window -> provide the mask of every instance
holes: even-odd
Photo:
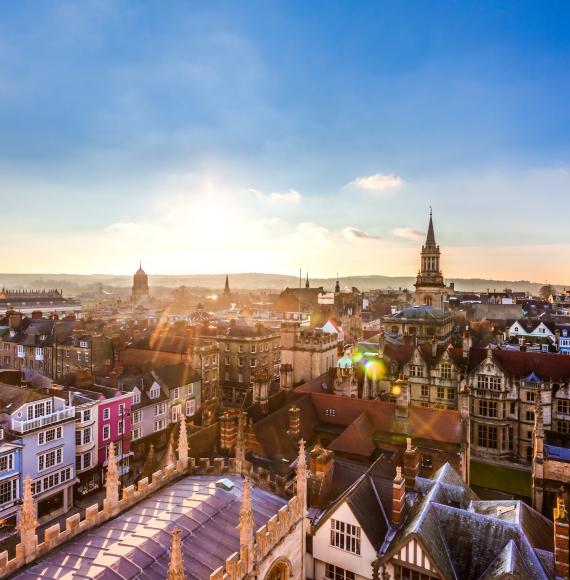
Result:
[[[535,402],[536,397],[536,393],[532,391],[527,391],[526,394],[526,401],[529,402]]]
[[[481,416],[497,418],[498,414],[498,403],[493,401],[481,400],[479,402],[479,413]]]
[[[193,399],[191,399],[186,401],[186,416],[191,416],[195,414],[196,410],[196,401]]]
[[[90,451],[86,453],[82,454],[76,456],[76,470],[79,471],[90,468],[92,464],[92,455]]]
[[[91,411],[89,408],[88,410],[84,410],[82,413],[82,421],[85,422],[90,421],[91,419]]]
[[[172,390],[172,399],[174,400],[179,399],[180,395],[180,388],[177,387]]]
[[[23,358],[25,355],[24,350],[24,346],[22,345],[17,345],[17,357]]]
[[[132,413],[132,423],[140,423],[142,419],[142,412],[141,410],[137,410]]]
[[[421,385],[421,396],[424,397],[428,397],[429,395],[429,386],[427,385]]]
[[[421,466],[422,468],[431,469],[433,466],[432,457],[428,455],[422,455],[421,458]]]
[[[325,569],[325,578],[328,580],[355,580],[355,576],[354,572],[343,570],[345,569],[327,563]]]
[[[139,404],[141,401],[141,394],[138,390],[134,390],[132,394],[133,395],[133,399],[132,401],[133,405]]]
[[[230,357],[228,356],[227,355],[224,359],[225,366],[226,365],[230,365]]]
[[[570,421],[564,421],[558,420],[557,423],[557,429],[559,433],[568,434],[570,434]]]
[[[510,414],[513,415],[516,413],[516,404],[513,402],[511,402],[510,405]]]
[[[35,352],[35,356],[36,360],[42,360],[43,358],[43,348],[41,347],[36,347]]]
[[[441,399],[445,398],[445,389],[442,387],[437,387],[437,398]]]
[[[451,375],[452,369],[451,365],[448,363],[443,363],[440,365],[441,377],[441,378],[446,379],[451,379]]]
[[[526,414],[526,420],[530,422],[534,422],[535,416],[534,411],[527,411]]]
[[[125,405],[123,404],[119,404],[118,411],[119,411],[119,415],[120,417],[124,416],[125,412]]]
[[[151,399],[155,399],[159,397],[160,395],[160,387],[156,384],[154,384],[151,389],[149,395]]]
[[[501,378],[499,377],[483,375],[478,375],[477,380],[477,387],[481,389],[485,389],[500,390],[501,388]]]
[[[49,429],[38,433],[38,445],[43,445],[50,442],[54,441],[63,437],[63,428],[60,426],[55,428]]]
[[[14,467],[14,455],[13,453],[9,453],[0,457],[0,472],[2,472],[11,471]]]
[[[164,414],[166,411],[166,406],[164,402],[162,403],[156,404],[154,408],[154,416],[158,416]]]
[[[423,366],[419,365],[410,365],[410,376],[413,377],[423,377],[424,372],[423,374],[424,369]]]
[[[256,346],[257,345],[253,344],[251,346],[250,352],[253,354],[257,353],[256,352]]]
[[[161,420],[154,421],[154,425],[153,426],[154,432],[156,432],[162,430],[166,428],[166,420],[164,419],[159,419]]]
[[[251,367],[256,367],[256,359],[254,356],[251,360]]]
[[[171,419],[172,423],[177,423],[179,419],[180,413],[180,405],[176,405],[171,408]]]
[[[138,427],[133,427],[132,432],[132,437],[131,437],[133,441],[140,439],[143,435],[143,430],[142,426],[136,426]]]
[[[91,441],[91,428],[85,428],[87,429],[77,430],[76,433],[76,445],[78,446],[90,443]]]
[[[224,379],[225,381],[229,381],[230,379],[230,374],[227,370],[224,374]]]
[[[109,409],[108,407],[103,410],[103,420],[109,420],[110,418],[110,407]]]
[[[122,441],[116,441],[115,440],[114,445],[115,456],[118,458],[122,456]],[[105,456],[107,460],[108,458],[110,445],[108,445],[105,449]]]
[[[360,555],[360,546],[361,528],[357,526],[333,519],[331,519],[331,545],[338,548],[342,549],[357,555]]]
[[[18,479],[13,479],[11,480],[0,483],[0,505],[3,505],[9,502],[14,501],[18,499]]]
[[[244,352],[244,348],[242,344],[241,343],[238,347],[238,351],[239,353],[243,353]]]
[[[122,419],[118,421],[118,435],[121,436],[124,434],[124,420]]]
[[[80,341],[79,345],[81,349],[82,348],[88,348],[88,342],[86,341]]]
[[[73,473],[72,467],[67,467],[59,471],[45,476],[36,480],[32,484],[32,493],[35,495],[41,493],[68,481],[72,479]]]
[[[62,463],[63,459],[62,454],[63,448],[60,448],[43,453],[38,456],[38,471],[42,471],[49,468],[53,467]]]
[[[446,392],[446,396],[448,400],[454,400],[455,398],[455,389],[453,388],[448,388]]]
[[[558,400],[557,403],[557,412],[560,414],[566,415],[570,414],[570,401],[568,400]]]
[[[225,351],[228,352],[230,351],[230,345],[231,344],[227,343],[225,345]]]
[[[487,448],[492,449],[498,449],[498,431],[497,427],[490,426],[484,425],[478,425],[478,446]]]
[[[48,400],[37,403],[28,405],[27,410],[27,419],[29,420],[52,414],[52,400]]]
[[[194,386],[192,383],[187,385],[188,389],[188,396],[192,396],[194,393]]]
[[[77,357],[77,361],[80,362],[81,362],[81,352],[78,352],[76,353]]]
[[[110,437],[110,425],[104,425],[103,430],[103,440],[108,440]]]
[[[409,568],[405,566],[399,565],[394,565],[394,580],[435,580],[438,576],[433,576],[426,572],[420,572],[415,569]]]
[[[239,357],[238,361],[238,365],[239,367],[243,367],[244,365],[244,359],[243,357]]]
[[[238,375],[238,381],[239,383],[243,383],[243,375],[244,374],[240,373]]]

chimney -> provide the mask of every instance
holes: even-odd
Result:
[[[18,330],[21,324],[22,320],[22,314],[19,312],[14,312],[14,311],[10,313],[9,318],[9,325],[10,329],[17,330]]]
[[[407,491],[413,491],[415,487],[416,478],[419,474],[419,455],[418,448],[412,445],[412,439],[408,436],[406,450],[404,454],[404,465],[405,487]]]
[[[299,439],[300,435],[300,410],[295,404],[289,410],[289,435],[295,439]]]
[[[235,414],[227,411],[220,417],[220,449],[229,455],[232,451],[235,445],[237,437],[237,423]]]
[[[399,526],[403,520],[405,504],[405,495],[406,491],[405,484],[405,480],[402,474],[402,470],[401,466],[396,466],[396,476],[393,481],[392,492],[392,524],[395,526]]]
[[[462,346],[463,358],[466,359],[469,357],[469,354],[472,347],[472,338],[470,333],[467,329],[464,333]]]
[[[554,528],[554,544],[555,574],[557,578],[569,578],[570,571],[569,566],[569,523],[564,501],[561,497],[557,497],[557,507],[553,510]]]

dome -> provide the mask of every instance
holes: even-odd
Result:
[[[345,353],[337,362],[337,368],[351,368],[353,367],[353,363],[351,358],[348,353]]]

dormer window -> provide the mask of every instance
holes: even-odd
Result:
[[[79,346],[82,348],[88,348],[88,342],[83,340],[84,341],[80,341]]]
[[[160,395],[160,388],[157,384],[153,385],[150,391],[149,395],[151,399],[155,399],[159,397]]]

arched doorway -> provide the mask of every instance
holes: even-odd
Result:
[[[291,573],[291,565],[287,560],[281,559],[274,563],[265,577],[265,580],[289,580]]]

